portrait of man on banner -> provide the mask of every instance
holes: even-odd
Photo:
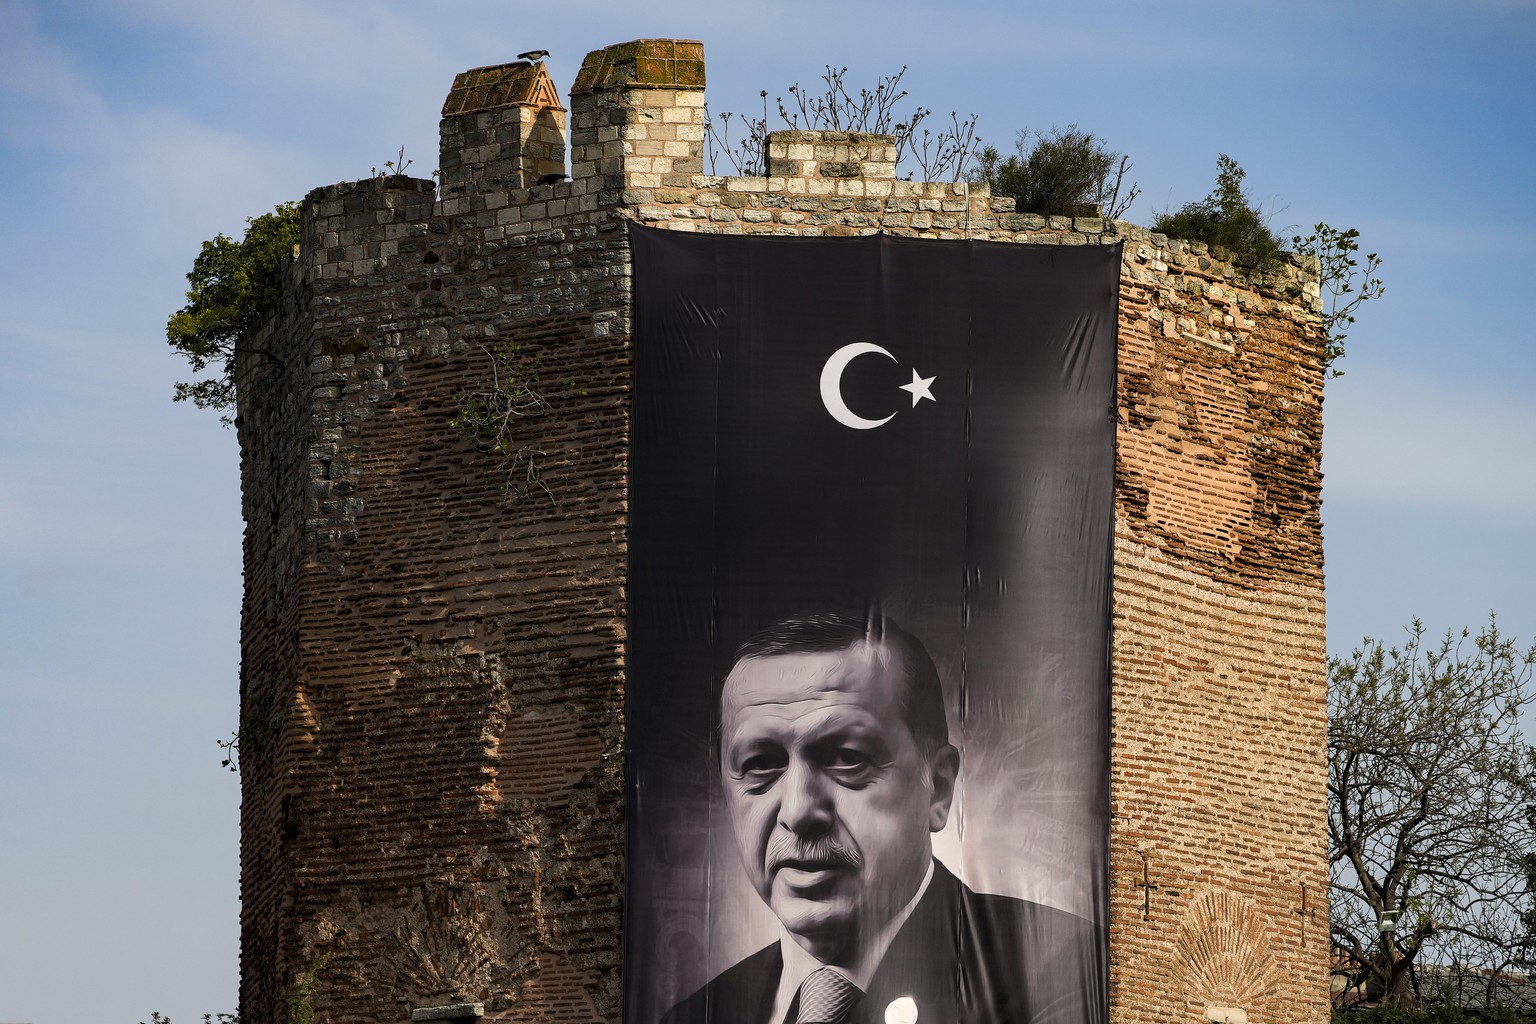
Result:
[[[930,836],[947,825],[960,763],[959,751],[949,742],[940,682],[933,661],[917,639],[888,619],[814,613],[779,621],[747,640],[738,650],[719,697],[720,767],[727,809],[742,867],[783,928],[778,940],[719,975],[666,1015],[667,1024],[701,1024],[713,1020],[840,1024],[867,1020],[1084,1021],[1087,991],[1047,950],[1072,949],[1090,930],[1085,921],[1035,903],[972,892],[933,856]],[[1029,956],[1032,935],[1053,937]]]
[[[665,1024],[1100,1023],[1107,1015],[1108,607],[1113,488],[1114,307],[1119,251],[1083,252],[899,239],[695,239],[635,228],[637,352],[630,551],[629,828],[625,982],[627,1019]]]

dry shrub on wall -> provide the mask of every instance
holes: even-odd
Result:
[[[860,87],[856,95],[844,82],[848,69],[826,66],[819,91],[794,84],[787,89],[790,99],[776,97],[774,103],[783,127],[792,130],[876,133],[894,137],[899,175],[905,163],[918,165],[904,175],[909,179],[919,172],[922,181],[962,180],[981,140],[976,134],[978,116],[973,113],[962,119],[952,110],[950,126],[934,131],[922,126],[933,112],[919,104],[901,112],[897,106],[910,94],[899,85],[907,70],[905,65],[894,74],[878,76],[874,89]],[[738,175],[759,176],[766,174],[766,147],[770,116],[767,89],[759,92],[762,114],[758,117],[727,111],[715,113],[705,104],[706,159],[710,174],[719,173],[727,162]],[[733,126],[743,135],[731,141]]]

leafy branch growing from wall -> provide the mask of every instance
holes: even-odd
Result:
[[[785,127],[792,130],[862,132],[890,135],[895,138],[898,167],[909,158],[918,165],[924,181],[961,180],[981,138],[975,134],[978,118],[974,113],[962,119],[952,112],[950,126],[936,131],[920,127],[933,112],[917,104],[902,114],[897,107],[910,94],[900,86],[908,67],[904,66],[894,74],[879,76],[873,89],[860,88],[856,95],[844,82],[848,69],[825,66],[820,90],[794,84],[787,89],[790,99],[775,97],[776,112]],[[705,106],[706,154],[710,173],[717,173],[722,156],[740,175],[760,176],[766,173],[766,143],[769,130],[768,91],[761,89],[762,115],[758,117],[726,111],[714,114]],[[745,136],[731,142],[732,124],[739,125]]]
[[[188,361],[195,374],[212,368],[213,377],[175,384],[175,401],[191,401],[196,407],[220,410],[223,424],[230,425],[236,397],[236,351],[279,309],[284,272],[295,251],[300,235],[299,203],[280,203],[272,212],[248,219],[246,232],[238,242],[222,233],[203,243],[188,275],[187,304],[168,318],[166,333],[168,344]],[[276,361],[273,353],[260,353]]]
[[[1242,185],[1246,172],[1231,158],[1225,154],[1219,156],[1216,186],[1203,201],[1184,205],[1177,213],[1163,213],[1156,218],[1153,229],[1176,237],[1220,245],[1230,250],[1235,261],[1261,273],[1274,265],[1281,255],[1280,243],[1269,227],[1263,211],[1251,203]],[[1343,374],[1333,366],[1344,354],[1344,341],[1360,305],[1383,294],[1385,286],[1378,274],[1382,261],[1376,253],[1365,254],[1363,265],[1358,257],[1360,232],[1356,229],[1339,229],[1319,222],[1308,236],[1292,236],[1295,254],[1318,260],[1319,286],[1324,297],[1322,320],[1325,338],[1323,357],[1324,371],[1334,378]]]
[[[567,379],[550,387],[540,377],[541,359],[523,356],[519,344],[511,343],[484,349],[491,362],[491,379],[488,387],[460,389],[455,398],[457,411],[448,424],[460,438],[471,443],[477,451],[497,456],[503,461],[503,489],[511,500],[520,501],[536,487],[553,497],[539,474],[536,458],[547,454],[527,443],[518,421],[552,408],[548,396],[557,390],[579,395],[586,393],[577,388],[573,379]]]
[[[1319,222],[1310,235],[1293,237],[1294,252],[1317,259],[1324,302],[1322,321],[1325,334],[1324,366],[1334,378],[1344,374],[1332,365],[1344,355],[1344,343],[1348,328],[1355,323],[1355,312],[1361,304],[1384,294],[1384,283],[1377,275],[1382,263],[1377,253],[1365,254],[1363,267],[1357,257],[1359,249],[1359,229],[1340,230]]]
[[[220,766],[234,773],[239,774],[241,757],[258,756],[266,739],[275,731],[272,722],[272,714],[278,691],[283,684],[293,682],[292,677],[272,679],[261,692],[252,694],[236,730],[232,731],[229,739],[215,741],[225,754]]]

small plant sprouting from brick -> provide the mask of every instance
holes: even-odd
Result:
[[[511,343],[483,349],[490,359],[492,369],[490,386],[482,389],[465,388],[456,395],[457,411],[448,424],[460,438],[471,443],[477,451],[499,457],[504,463],[504,491],[511,501],[520,501],[537,488],[554,497],[540,476],[536,460],[547,453],[527,443],[517,422],[552,408],[548,395],[557,390],[576,395],[586,394],[570,378],[550,387],[540,377],[540,358],[523,356],[519,344]]]
[[[274,679],[259,693],[253,694],[236,730],[232,731],[229,739],[215,741],[225,754],[220,765],[233,773],[239,774],[242,754],[246,756],[256,756],[264,740],[273,730],[271,719],[273,707],[280,684],[293,681],[291,677]]]
[[[925,181],[960,180],[981,139],[975,133],[978,117],[973,113],[962,119],[952,112],[950,127],[934,132],[918,128],[933,112],[919,105],[902,115],[896,106],[909,95],[900,85],[908,67],[878,78],[874,89],[860,88],[856,96],[843,81],[848,69],[826,66],[822,77],[823,89],[815,92],[796,83],[788,88],[789,102],[781,96],[774,100],[780,120],[790,130],[865,132],[894,136],[898,165],[908,158],[917,163]],[[722,155],[740,175],[760,176],[766,173],[765,156],[769,122],[768,92],[761,89],[762,115],[757,117],[725,111],[715,115],[705,106],[706,152],[710,173],[717,173]],[[733,143],[730,136],[733,122],[740,124],[746,135]]]
[[[295,980],[294,990],[288,1001],[288,1024],[316,1024],[317,1017],[313,1002],[318,990],[318,976],[327,966],[332,955],[327,953],[309,965]]]
[[[1344,355],[1344,342],[1348,329],[1355,321],[1355,312],[1362,303],[1380,296],[1384,291],[1384,282],[1376,275],[1382,262],[1376,253],[1365,254],[1363,267],[1357,257],[1359,249],[1359,229],[1340,230],[1319,222],[1309,236],[1293,236],[1294,252],[1318,259],[1320,281],[1325,303],[1322,319],[1325,334],[1324,365],[1331,377],[1344,375],[1332,365]]]
[[[396,158],[385,162],[382,170],[377,167],[370,168],[370,175],[378,179],[382,179],[405,174],[406,170],[414,161],[406,157],[403,144],[399,149]]]

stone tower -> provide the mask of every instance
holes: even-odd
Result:
[[[626,221],[682,231],[811,235],[888,233],[1050,245],[1125,243],[1120,292],[1113,683],[1110,1001],[1115,1024],[1216,1019],[1320,1023],[1328,1015],[1325,826],[1325,675],[1320,490],[1322,367],[1316,276],[1299,262],[1250,275],[1219,253],[1112,220],[1022,215],[981,187],[896,180],[894,146],[885,136],[781,131],[769,139],[767,178],[704,176],[702,44],[643,39],[590,53],[569,96],[571,178],[563,180],[565,112],[541,63],[517,62],[458,75],[442,112],[441,184],[402,176],[331,185],[310,193],[282,311],[241,354],[239,420],[246,529],[242,646],[242,1019],[285,1022],[295,999],[333,1022],[466,1018],[615,1022],[619,1018],[624,857],[625,527],[631,306]],[[510,349],[556,387],[519,422],[518,462],[476,448],[452,423]]]

